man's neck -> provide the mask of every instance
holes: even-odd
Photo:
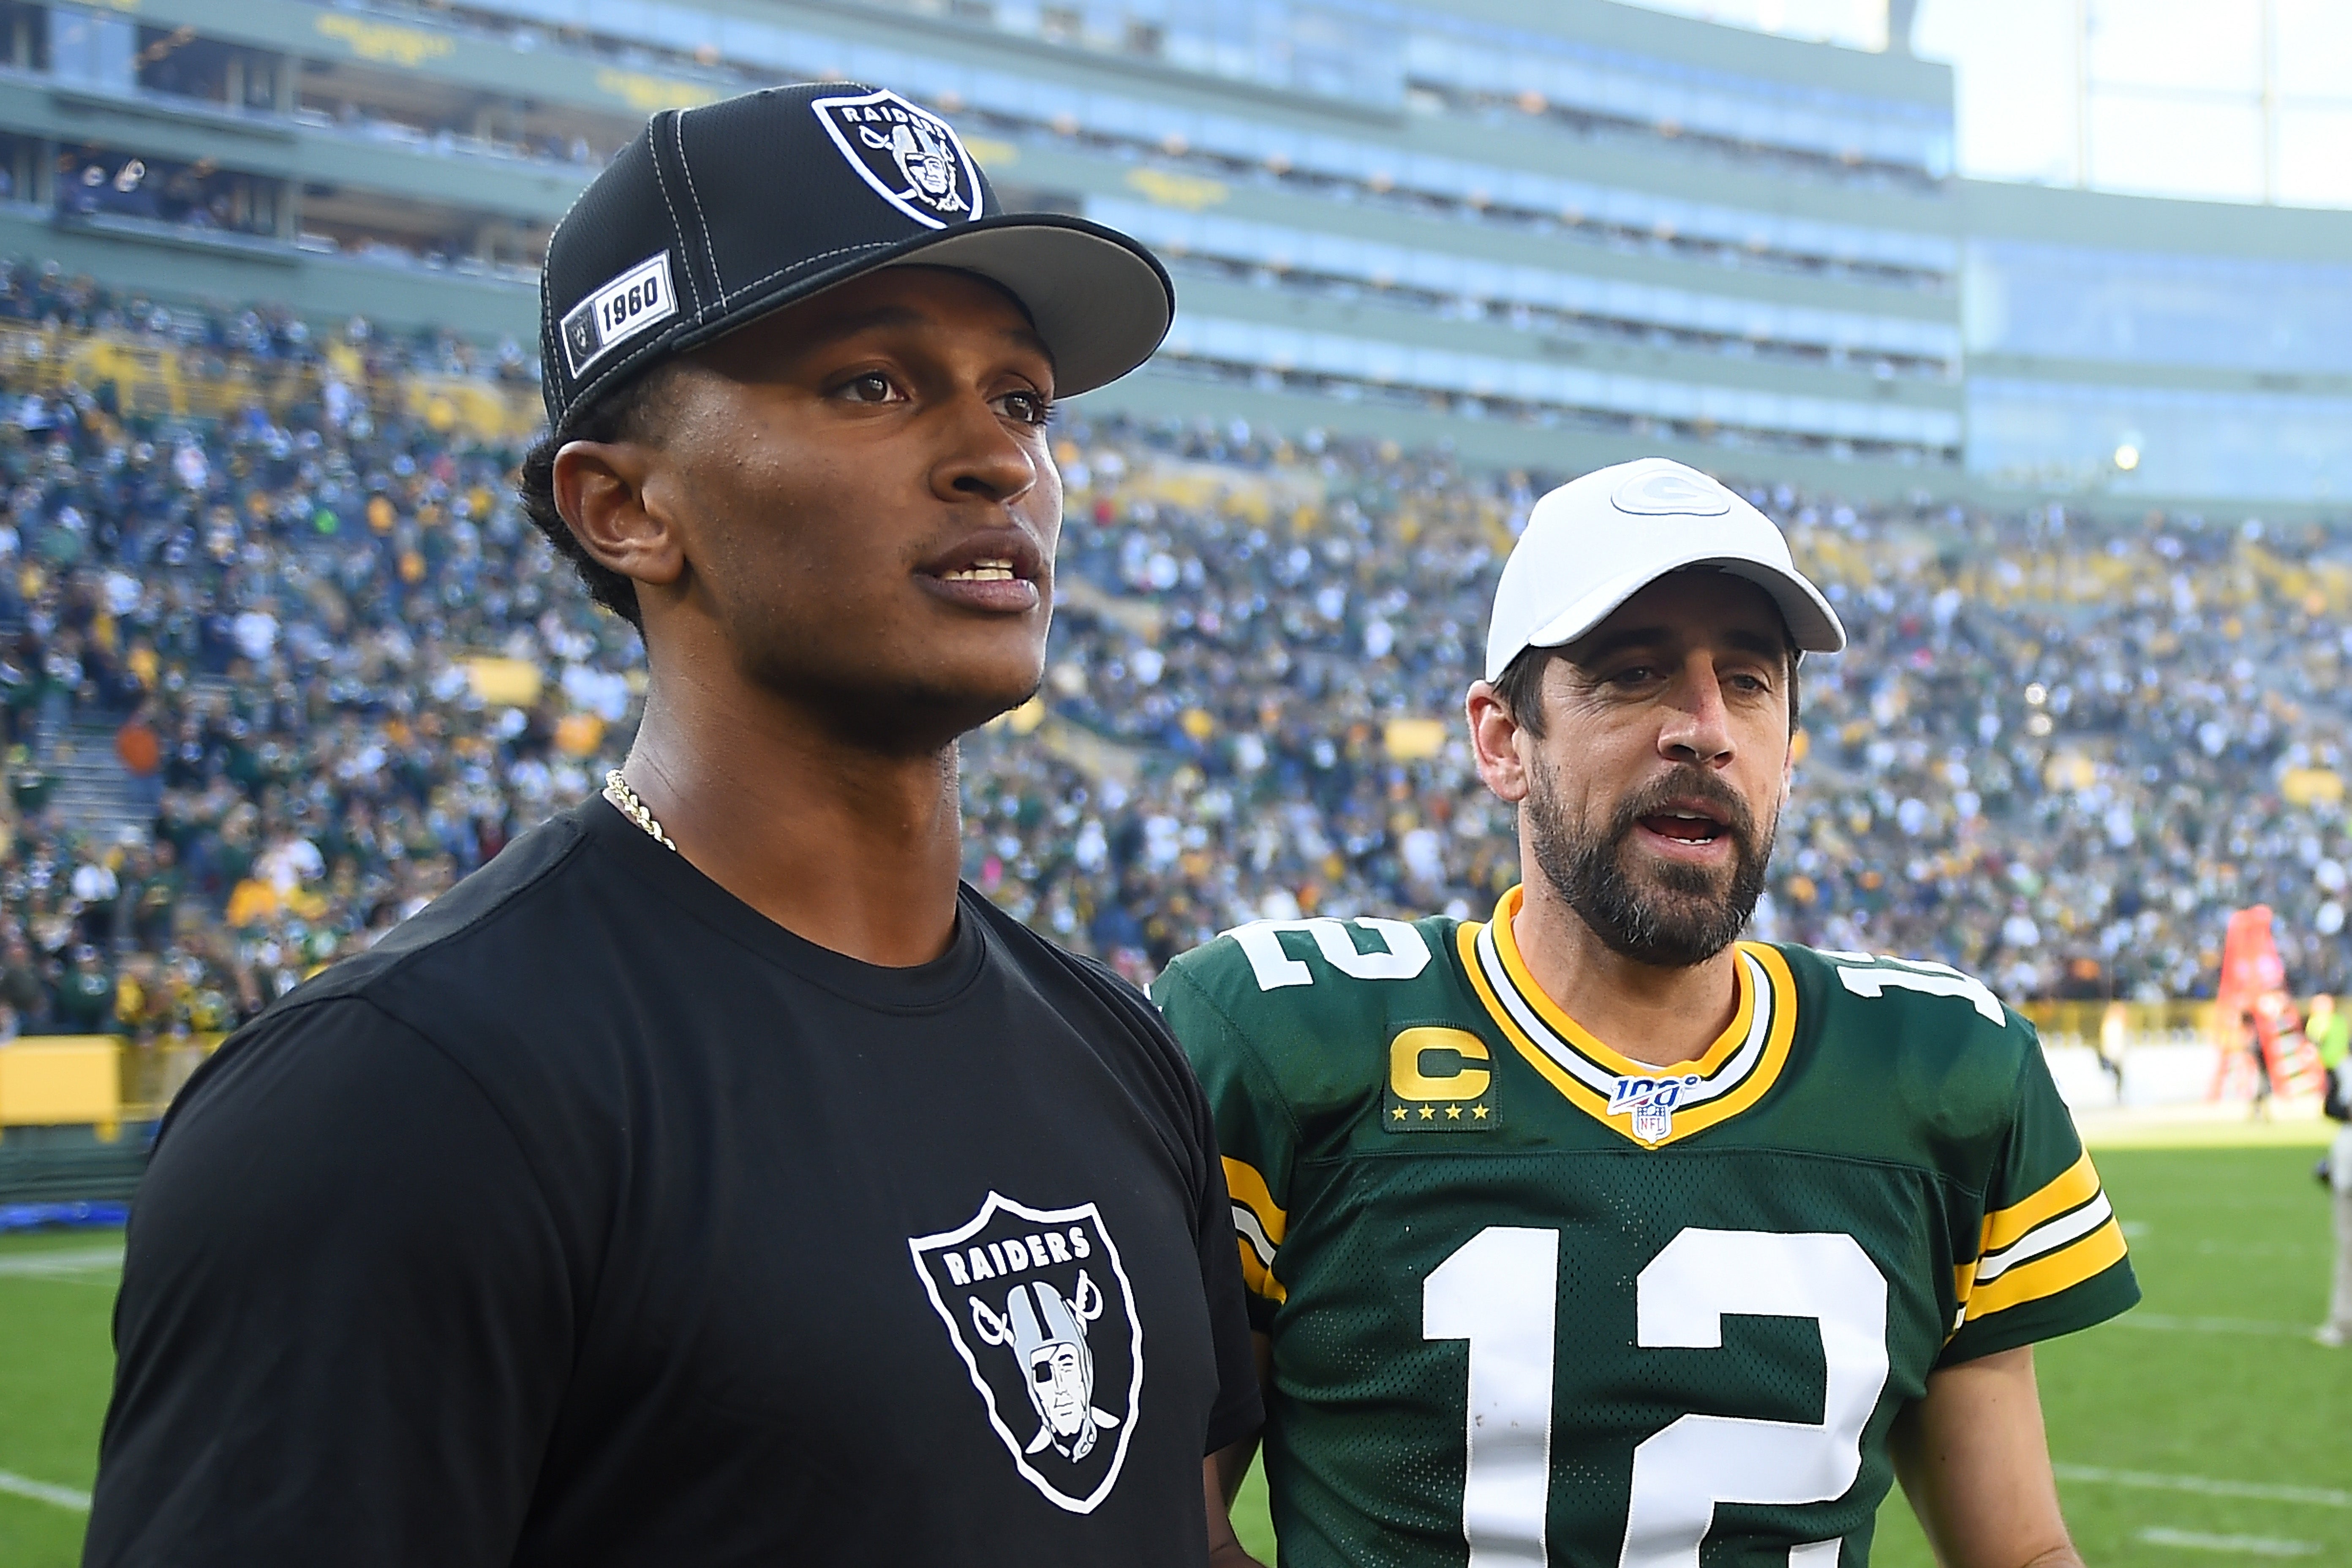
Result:
[[[939,958],[953,938],[961,848],[954,744],[924,753],[887,755],[844,741],[805,712],[751,695],[736,685],[718,690],[689,677],[655,681],[625,775],[687,859],[727,891],[794,934],[831,950],[878,966],[908,967]]]
[[[1590,1034],[1622,1055],[1650,1066],[1666,1066],[1699,1058],[1729,1026],[1738,1008],[1737,953],[1730,946],[1696,967],[1666,968],[1637,963],[1610,949],[1540,875],[1527,880],[1520,907],[1512,923],[1512,936],[1531,977],[1551,1001]]]

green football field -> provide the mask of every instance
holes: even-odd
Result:
[[[2352,1352],[2322,1350],[2306,1334],[2323,1313],[2331,1248],[2327,1197],[2310,1176],[2310,1147],[2111,1150],[2098,1161],[2126,1225],[2148,1299],[2130,1318],[2043,1348],[2039,1364],[2051,1435],[2070,1521],[2086,1560],[2096,1566],[2352,1562]],[[9,1568],[63,1568],[76,1562],[108,1381],[108,1318],[121,1243],[107,1232],[0,1239],[0,1563]],[[1884,1511],[1874,1561],[1887,1568],[1931,1568],[1930,1555],[1898,1497]],[[1245,1536],[1271,1561],[1261,1489],[1244,1498]]]

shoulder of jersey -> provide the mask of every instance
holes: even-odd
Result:
[[[2040,1042],[2032,1024],[2002,1004],[1984,983],[1958,969],[1934,962],[1777,943],[1799,987],[1801,1033],[1819,1041],[1852,1041],[1876,1053],[1896,1052],[1930,1058],[1968,1058],[2011,1062]]]
[[[1398,1027],[1440,1021],[1457,988],[1451,946],[1458,921],[1442,915],[1408,922],[1370,917],[1255,922],[1234,929],[1175,960],[1152,994],[1196,1058],[1203,1046],[1188,1026],[1188,1014],[1204,1003],[1271,1061],[1327,1054],[1335,1047],[1349,1055],[1365,1039],[1382,1047]]]

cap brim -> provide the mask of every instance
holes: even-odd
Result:
[[[1174,289],[1160,261],[1138,242],[1104,226],[1057,214],[1014,214],[957,226],[895,257],[886,266],[939,266],[975,273],[999,284],[1022,302],[1055,359],[1056,395],[1074,395],[1103,386],[1137,368],[1154,353],[1173,323]]]
[[[1833,609],[1806,578],[1765,563],[1741,557],[1705,555],[1648,566],[1601,584],[1531,634],[1523,647],[1562,647],[1587,635],[1646,585],[1679,570],[1716,569],[1754,582],[1773,598],[1796,649],[1804,652],[1839,653],[1847,645],[1844,630]],[[1489,673],[1488,679],[1497,679],[1500,671]]]
[[[834,268],[786,280],[731,309],[724,318],[681,335],[672,347],[681,352],[702,346],[774,312],[879,269],[910,266],[944,267],[982,276],[1007,289],[1025,309],[1055,362],[1055,395],[1066,397],[1094,390],[1128,374],[1151,356],[1173,322],[1175,289],[1163,267],[1139,241],[1083,218],[1048,212],[1001,215],[910,237],[902,243],[871,251]]]

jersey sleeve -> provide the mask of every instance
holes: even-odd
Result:
[[[1213,1121],[1230,1205],[1234,1239],[1253,1329],[1264,1333],[1286,1294],[1279,1277],[1278,1253],[1286,1230],[1289,1184],[1297,1145],[1295,1122],[1250,1042],[1188,968],[1180,963],[1155,982],[1152,995],[1192,1061],[1204,1090]]]
[[[575,1352],[573,1279],[538,1174],[485,1092],[439,1048],[362,1000],[297,1005],[226,1046],[175,1105],[133,1209],[115,1322],[117,1376],[105,1426],[85,1560],[93,1568],[291,1568],[330,1563],[352,1568],[491,1568],[508,1563],[523,1527]]]
[[[2129,1310],[2140,1298],[2121,1228],[2047,1067],[2038,1041],[2029,1034],[2017,1086],[2014,1115],[1988,1184],[1977,1255],[1956,1267],[1956,1328],[1938,1363],[1948,1365],[2084,1329]]]

